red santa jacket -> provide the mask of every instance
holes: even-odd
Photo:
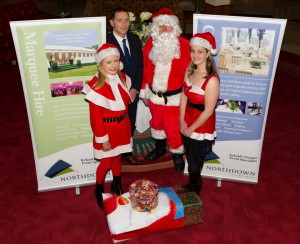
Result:
[[[150,89],[163,92],[176,90],[182,87],[184,82],[184,78],[186,70],[190,62],[190,50],[189,41],[179,36],[180,52],[180,58],[174,58],[171,64],[167,65],[160,65],[160,67],[156,66],[149,57],[149,54],[153,46],[153,42],[152,37],[148,40],[143,50],[144,62],[144,70],[143,81],[142,86],[140,92],[140,97],[150,99],[153,103],[158,104],[164,105],[164,99],[154,94]],[[168,102],[167,106],[179,106],[180,94],[172,96],[168,98]],[[161,80],[156,78],[160,82],[155,81],[155,76],[162,76]],[[155,84],[155,82],[159,83],[161,84]]]

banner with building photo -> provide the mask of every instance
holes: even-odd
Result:
[[[31,133],[39,191],[51,190],[76,186],[91,184],[95,182],[95,173],[99,162],[95,161],[93,157],[92,134],[90,127],[88,103],[84,101],[84,96],[81,92],[85,84],[96,73],[97,69],[94,56],[98,48],[106,39],[106,17],[92,17],[90,18],[79,18],[10,22],[13,37],[22,81]],[[110,174],[106,178],[112,178]]]
[[[284,32],[287,20],[246,17],[220,16],[195,14],[193,18],[193,30],[194,34],[200,32],[211,32],[215,36],[217,44],[218,54],[215,59],[220,77],[220,94],[216,109],[217,113],[216,121],[217,139],[212,153],[208,156],[204,165],[202,175],[212,178],[257,183],[265,128],[273,83]]]

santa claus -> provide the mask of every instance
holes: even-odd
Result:
[[[180,96],[184,80],[185,73],[190,61],[190,52],[189,41],[179,36],[182,32],[178,19],[171,10],[167,8],[163,8],[152,16],[152,24],[150,28],[150,34],[151,38],[147,41],[143,50],[144,60],[144,73],[142,87],[140,93],[140,97],[150,109],[153,118],[150,120],[151,132],[156,144],[155,149],[146,156],[146,160],[152,161],[158,159],[166,153],[166,142],[168,143],[176,171],[183,171],[184,167],[183,155],[184,149],[179,128],[179,110]]]

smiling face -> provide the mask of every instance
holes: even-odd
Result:
[[[193,63],[198,66],[199,65],[205,64],[207,59],[209,55],[209,51],[203,47],[201,47],[197,45],[192,45],[191,48],[190,56]]]
[[[129,15],[127,12],[118,12],[114,14],[116,15],[115,16],[113,20],[112,18],[110,21],[111,26],[112,26],[115,33],[123,39],[128,31],[130,22]]]
[[[110,55],[102,60],[100,64],[99,69],[101,65],[101,67],[106,74],[108,74],[115,75],[118,71],[120,63],[120,60],[118,56],[114,55]]]

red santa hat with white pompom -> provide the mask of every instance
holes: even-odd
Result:
[[[97,64],[98,64],[105,58],[109,56],[114,55],[120,57],[120,53],[118,49],[115,45],[108,43],[104,43],[97,51],[97,53],[95,55],[95,59]]]
[[[154,25],[160,26],[164,25],[174,27],[175,25],[179,25],[179,21],[177,17],[171,9],[167,8],[163,8],[156,13],[151,16],[153,26]]]
[[[213,35],[209,32],[205,32],[203,33],[197,33],[191,38],[190,42],[190,46],[197,45],[203,47],[207,49],[211,52],[212,55],[217,55],[217,52],[215,39]]]

